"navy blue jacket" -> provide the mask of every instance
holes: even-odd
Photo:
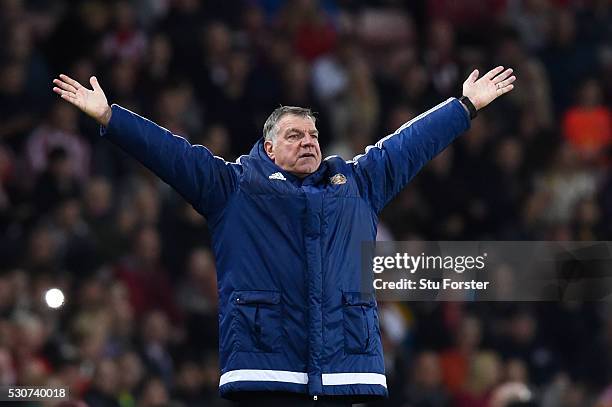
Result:
[[[361,292],[360,267],[361,242],[375,240],[379,212],[411,179],[424,165],[470,126],[468,113],[457,99],[451,98],[412,120],[349,162],[335,156],[325,159],[318,170],[302,180],[276,166],[264,152],[262,141],[257,142],[249,154],[232,163],[215,156],[203,146],[189,144],[186,140],[123,108],[113,104],[111,121],[102,134],[117,144],[172,186],[208,220],[217,266],[220,336],[220,395],[230,398],[243,391],[288,391],[312,395],[387,396],[387,389],[377,307],[373,292]]]

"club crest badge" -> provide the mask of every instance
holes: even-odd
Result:
[[[346,183],[348,181],[347,180],[346,176],[340,173],[339,173],[331,177],[330,178],[330,183],[333,185],[341,185]]]

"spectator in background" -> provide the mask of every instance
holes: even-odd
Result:
[[[143,320],[141,333],[142,357],[148,371],[152,374],[159,377],[168,388],[172,386],[174,379],[175,370],[173,358],[168,349],[172,335],[172,327],[166,315],[160,311],[153,311],[144,316]]]
[[[136,213],[138,217],[138,221],[139,225],[157,227],[160,221],[161,207],[161,199],[159,190],[147,180],[139,179],[136,177],[130,181],[134,188],[131,197],[131,203],[134,207]]]
[[[62,264],[68,272],[73,273],[77,278],[81,278],[93,272],[98,265],[98,259],[96,258],[95,243],[90,231],[89,226],[82,217],[81,206],[81,202],[75,197],[61,200],[54,211],[53,218],[49,220],[50,231],[56,243],[55,248]]]
[[[451,398],[443,386],[442,377],[442,368],[437,355],[432,352],[423,352],[416,356],[412,371],[410,383],[404,389],[404,398],[401,405],[412,407],[451,407]]]
[[[10,60],[3,63],[0,61],[0,139],[6,142],[15,149],[20,149],[28,133],[35,125],[35,119],[38,112],[32,109],[33,104],[33,100],[26,90],[26,69],[25,64]]]
[[[102,50],[106,58],[113,59],[126,59],[134,63],[140,61],[144,54],[147,46],[147,38],[144,32],[138,28],[136,18],[135,11],[132,4],[127,1],[118,1],[114,4],[113,17],[113,22],[114,28],[102,39]]]
[[[90,151],[90,147],[78,132],[77,119],[77,112],[60,103],[54,103],[48,114],[46,121],[34,129],[27,139],[26,144],[26,156],[30,167],[36,176],[44,171],[48,164],[48,159],[52,150],[57,147],[61,147],[65,152],[64,158],[68,167],[69,175],[77,179],[82,183],[89,178]]]
[[[145,94],[145,109],[152,110],[152,105],[160,89],[167,85],[169,79],[173,74],[173,62],[174,51],[169,37],[163,33],[159,32],[152,35],[149,43],[147,52],[144,55],[144,60],[142,68],[142,73],[139,78],[138,88],[143,90]]]
[[[15,341],[13,345],[14,362],[17,369],[17,382],[35,383],[42,385],[47,375],[50,371],[50,366],[49,361],[43,351],[45,345],[49,337],[50,333],[49,327],[44,323],[40,316],[30,313],[21,315],[15,319]]]
[[[174,302],[174,291],[168,279],[168,274],[163,268],[160,262],[160,244],[158,231],[150,226],[146,226],[135,232],[132,252],[118,263],[115,271],[116,275],[127,286],[130,296],[130,301],[137,317],[141,317],[150,312],[157,309],[165,311],[175,322],[178,318],[178,311]]]
[[[523,360],[516,358],[511,358],[506,360],[505,367],[505,373],[504,377],[507,382],[528,385],[530,381],[529,378],[528,368]]]
[[[432,87],[431,79],[429,73],[423,65],[419,63],[412,63],[403,69],[399,77],[400,93],[397,98],[416,110],[420,111],[433,104],[435,99],[437,99],[437,94]]]
[[[461,73],[457,59],[455,47],[455,32],[453,27],[449,22],[442,20],[435,20],[430,25],[427,39],[428,43],[425,54],[425,59],[427,68],[430,73],[434,87],[439,94],[444,97],[452,95],[458,85]]]
[[[214,98],[220,88],[227,82],[229,74],[228,67],[229,58],[232,50],[232,42],[231,33],[226,24],[218,21],[211,21],[203,29],[202,35],[196,35],[184,41],[192,41],[196,39],[196,47],[199,47],[198,52],[198,57],[191,65],[182,68],[186,71],[185,73],[194,84],[196,91],[203,99],[207,106],[214,107]],[[182,44],[178,44],[174,43],[174,50]]]
[[[68,7],[63,17],[59,21],[43,46],[45,55],[53,70],[60,69],[66,69],[72,61],[91,56],[98,60],[99,56],[100,44],[107,31],[110,24],[112,10],[101,0],[86,0],[73,7]],[[64,46],[58,49],[55,44],[64,44]],[[92,54],[91,49],[97,50]]]
[[[101,177],[93,177],[87,184],[82,198],[83,202],[83,214],[84,220],[89,227],[91,232],[92,238],[96,251],[97,260],[104,263],[112,259],[112,255],[106,242],[113,240],[116,227],[114,221],[116,215],[113,189],[112,185],[107,178]]]
[[[447,171],[452,171],[451,178],[459,180],[460,184],[452,187],[463,196],[464,202],[461,213],[470,227],[465,230],[465,236],[481,237],[490,232],[490,228],[495,226],[495,221],[492,216],[495,209],[493,201],[500,185],[499,180],[491,184],[492,175],[496,170],[493,162],[496,157],[491,145],[495,142],[493,134],[494,130],[491,120],[483,117],[484,120],[475,121],[465,136],[456,147],[456,158],[452,162],[456,164]]]
[[[578,202],[576,206],[575,213],[573,217],[572,228],[572,235],[574,239],[584,241],[595,241],[605,239],[605,227],[602,223],[601,210],[596,199],[590,197]]]
[[[24,76],[24,86],[27,96],[38,106],[47,106],[51,101],[48,96],[37,91],[38,88],[48,82],[51,77],[46,61],[39,49],[35,47],[35,39],[34,24],[25,20],[6,26],[7,32],[3,34],[6,35],[7,45],[0,54],[6,59],[14,62],[23,66]],[[37,107],[32,110],[37,110],[41,108]]]
[[[4,386],[10,386],[16,384],[16,373],[13,359],[11,351],[8,349],[0,346],[0,384]]]
[[[507,331],[501,337],[497,338],[498,342],[497,347],[505,358],[515,358],[523,361],[528,369],[528,375],[533,383],[538,384],[546,382],[550,377],[552,371],[556,368],[555,364],[559,363],[551,357],[552,350],[549,347],[542,343],[539,324],[532,311],[527,310],[518,310],[509,318]]]
[[[34,188],[34,199],[36,203],[38,216],[45,215],[51,210],[55,209],[63,200],[78,197],[80,193],[81,188],[80,184],[71,167],[71,163],[66,151],[63,147],[59,146],[50,150],[46,162],[46,169],[39,175]]]
[[[162,220],[161,230],[164,237],[163,243],[165,248],[164,259],[164,264],[168,264],[174,271],[171,277],[173,281],[178,281],[185,276],[185,270],[189,269],[190,257],[194,250],[201,247],[200,245],[210,246],[210,237],[208,233],[208,225],[205,219],[198,214],[192,206],[184,202],[177,202],[166,212],[166,216]]]
[[[494,391],[491,398],[490,407],[517,407],[517,402],[518,403],[526,403],[533,399],[532,394],[525,384],[521,383],[509,382],[501,385]],[[520,406],[524,404],[518,404]]]
[[[597,174],[593,173],[579,158],[576,151],[567,144],[563,144],[557,151],[555,160],[549,171],[536,179],[536,188],[529,200],[527,211],[527,219],[528,225],[537,227],[537,222],[542,222],[546,225],[567,225],[570,221],[576,204],[581,200],[593,196],[597,187]]]
[[[21,265],[27,271],[28,275],[35,275],[43,273],[57,273],[61,268],[61,264],[57,255],[56,242],[53,238],[49,228],[42,225],[33,229],[28,237],[26,249],[22,251],[28,255],[22,255],[23,260]]]
[[[573,100],[573,94],[576,84],[581,82],[581,78],[595,74],[597,65],[595,44],[580,44],[577,37],[576,16],[565,8],[559,8],[548,14],[546,18],[552,18],[552,23],[549,30],[550,38],[545,49],[541,53],[541,58],[547,70],[555,112],[560,115],[570,106]]]
[[[564,113],[562,126],[564,137],[578,153],[581,160],[588,162],[596,162],[601,161],[612,145],[612,113],[609,107],[604,105],[601,90],[601,86],[595,79],[589,79],[580,86],[576,105],[571,107]]]
[[[455,343],[453,347],[442,352],[440,356],[440,362],[443,380],[445,387],[452,394],[458,394],[464,387],[468,378],[468,374],[479,349],[482,337],[482,329],[479,320],[472,316],[465,316],[461,321],[458,331],[454,335],[454,339]]]
[[[285,4],[283,9],[280,14],[278,23],[281,29],[289,34],[292,39],[294,49],[297,55],[309,62],[326,53],[332,50],[335,45],[337,38],[336,32],[329,17],[325,11],[318,7],[317,1],[308,1],[290,0]]]
[[[357,58],[359,53],[359,47],[356,39],[349,36],[339,38],[337,45],[330,53],[322,55],[313,62],[312,67],[312,79],[313,89],[318,100],[327,107],[331,103],[332,103],[341,95],[346,92],[349,80],[349,71],[351,63]]]
[[[119,387],[118,397],[121,407],[128,407],[137,405],[138,394],[144,378],[145,370],[141,359],[137,353],[132,351],[128,351],[120,356],[117,361],[117,365],[119,370]]]
[[[218,348],[217,337],[217,296],[215,288],[216,278],[216,270],[213,256],[210,250],[196,247],[189,255],[187,274],[177,290],[179,304],[185,313],[185,320],[188,337],[188,341],[193,348],[214,349]]]
[[[26,219],[30,218],[31,210],[25,209],[24,201],[27,202],[27,195],[20,184],[18,177],[17,160],[11,149],[0,141],[0,258],[4,259],[5,267],[15,266],[18,261],[20,240],[24,238],[24,225],[26,225]]]
[[[204,391],[204,375],[200,366],[196,363],[192,361],[185,361],[179,366],[177,376],[175,393],[175,397],[187,407],[194,407],[206,405],[210,405],[211,401],[208,396]]]
[[[516,67],[522,73],[521,80],[525,87],[510,95],[511,97],[505,102],[510,102],[514,109],[529,107],[527,110],[531,112],[530,119],[533,125],[539,130],[552,128],[554,124],[553,110],[550,85],[547,78],[545,68],[541,62],[536,58],[530,55],[523,44],[519,40],[518,35],[514,32],[510,31],[504,35],[504,39],[497,48],[496,58],[506,64],[511,64]],[[505,109],[507,114],[510,109]]]
[[[113,359],[103,359],[97,365],[91,386],[82,399],[87,403],[89,407],[121,407],[118,399],[120,372],[116,363]]]
[[[423,196],[427,205],[430,210],[430,216],[436,215],[438,227],[431,231],[431,236],[435,239],[452,240],[463,234],[465,230],[465,203],[467,199],[465,192],[464,179],[459,179],[452,173],[452,169],[455,147],[451,145],[430,162],[422,177],[422,186]]]
[[[329,109],[330,115],[334,119],[333,126],[333,130],[334,134],[338,135],[337,140],[350,139],[354,136],[351,130],[351,124],[359,123],[359,129],[358,134],[364,134],[368,137],[367,144],[371,142],[369,139],[377,128],[380,113],[379,108],[380,104],[376,87],[369,66],[363,57],[355,57],[350,63],[347,71],[348,77],[348,82],[346,88],[334,101],[330,103]]]
[[[163,87],[157,95],[157,103],[155,107],[156,115],[159,122],[165,127],[185,136],[188,140],[193,140],[196,136],[202,132],[203,124],[201,118],[201,113],[200,108],[194,97],[193,87],[188,83],[182,82],[175,85]]]
[[[486,223],[483,229],[483,233],[491,233],[496,230],[500,238],[520,236],[520,205],[527,196],[527,186],[521,181],[523,172],[524,151],[522,143],[515,138],[508,138],[498,141],[494,164],[491,170],[490,177],[486,184],[489,187],[483,187],[483,194],[489,194],[487,213],[483,219]]]
[[[150,377],[145,382],[143,386],[141,396],[137,405],[139,407],[155,407],[166,406],[170,401],[168,388],[160,378],[156,377]]]
[[[115,99],[120,101],[125,104],[136,108],[144,104],[143,99],[143,95],[136,96],[136,88],[138,84],[138,77],[139,71],[137,66],[128,60],[124,59],[113,61],[110,67],[110,75],[111,79],[109,91]]]
[[[209,125],[206,131],[201,144],[206,146],[217,156],[224,157],[231,162],[236,157],[233,157],[231,141],[229,135],[227,128],[223,125],[219,123]]]
[[[470,363],[468,373],[464,387],[454,396],[454,407],[488,407],[490,404],[493,390],[497,385],[501,378],[501,362],[497,354],[493,352],[479,352]]]
[[[553,10],[553,4],[547,0],[528,0],[524,1],[515,1],[509,2],[506,12],[506,19],[510,25],[514,27],[517,31],[523,44],[525,44],[529,51],[536,51],[542,49],[546,45],[550,31],[551,22],[551,18]]]

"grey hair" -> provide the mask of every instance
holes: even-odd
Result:
[[[288,115],[293,115],[303,117],[310,117],[313,121],[317,121],[311,109],[307,108],[298,107],[292,106],[280,106],[273,111],[270,115],[265,122],[263,129],[263,133],[265,141],[270,141],[274,142],[276,138],[277,132],[277,126],[278,122],[283,116]]]

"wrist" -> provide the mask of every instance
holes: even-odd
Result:
[[[477,109],[471,100],[466,96],[460,96],[459,100],[465,108],[467,111],[470,118],[470,119],[474,119],[477,115]]]
[[[103,114],[99,120],[99,122],[102,126],[107,127],[110,121],[112,115],[112,111],[111,107],[107,105],[105,112]]]

